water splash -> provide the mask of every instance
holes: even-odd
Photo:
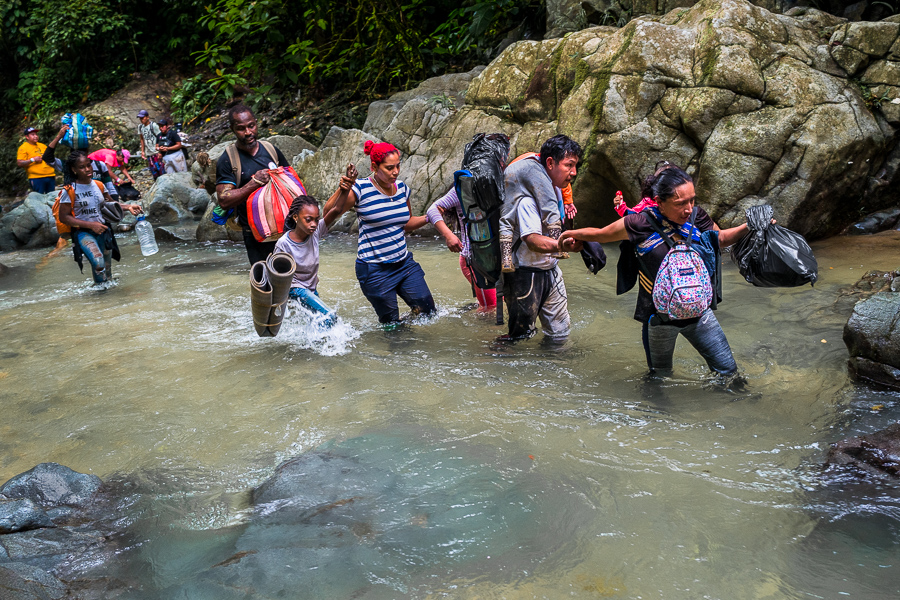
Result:
[[[288,312],[285,316],[279,336],[295,347],[302,349],[311,350],[322,356],[334,356],[347,354],[353,349],[355,340],[363,333],[337,315],[334,325],[328,326],[329,316],[309,310],[297,301],[291,299],[288,303]]]

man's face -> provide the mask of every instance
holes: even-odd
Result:
[[[546,169],[551,179],[553,185],[561,189],[564,188],[572,182],[577,174],[578,157],[567,154],[561,161],[557,162],[551,156],[547,160],[547,164]]]
[[[150,122],[150,117],[148,116],[143,116],[145,117],[140,117],[140,121],[143,125],[147,126]]]
[[[251,146],[257,141],[258,127],[256,120],[252,113],[248,112],[243,112],[235,115],[235,122],[231,129],[237,138],[238,143],[246,147]]]
[[[30,143],[33,144],[37,144],[38,142],[38,132],[34,131],[25,135],[25,139]]]
[[[165,124],[167,125],[159,125],[160,130],[162,133],[166,133],[169,127],[169,125]]]

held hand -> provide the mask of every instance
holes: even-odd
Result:
[[[105,224],[98,222],[91,222],[88,228],[93,232],[98,235],[103,234],[107,230],[107,226]]]
[[[346,171],[346,177],[350,179],[352,182],[356,180],[358,176],[358,171],[353,163],[348,163]]]
[[[621,191],[617,191],[613,201],[614,205],[614,207],[618,208],[624,201],[623,194]]]
[[[568,252],[580,252],[583,248],[583,242],[579,240],[572,238],[567,239],[559,241],[558,245],[561,251]]]
[[[68,125],[62,125],[56,136],[56,140],[58,141],[62,139],[66,133],[70,128],[70,126]]]
[[[140,154],[142,159],[146,160],[146,153],[143,151],[142,150]]]
[[[127,210],[133,215],[137,215],[143,213],[142,207],[136,204],[125,204],[127,205],[122,205],[123,209]]]
[[[269,182],[271,178],[269,172],[265,170],[261,170],[256,173],[252,176],[253,181],[257,183],[259,187],[263,187],[265,185]]]
[[[574,219],[575,215],[577,214],[577,210],[574,204],[565,204],[564,206],[565,218],[570,219]]]
[[[345,176],[341,176],[339,187],[342,190],[347,191],[351,189],[355,181],[355,177]]]
[[[446,238],[446,243],[448,248],[451,252],[458,253],[462,252],[462,246],[461,242],[457,236],[452,234]]]

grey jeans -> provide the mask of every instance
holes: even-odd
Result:
[[[678,335],[682,334],[706,361],[710,369],[718,373],[728,375],[737,371],[737,366],[725,335],[712,310],[708,308],[697,320],[685,325],[662,323],[655,323],[655,318],[645,325],[646,336],[644,341],[650,370],[671,370],[673,366],[673,355]]]

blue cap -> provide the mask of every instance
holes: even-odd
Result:
[[[143,109],[142,109],[137,113],[137,117],[140,118],[149,117],[149,114],[147,110]]]

